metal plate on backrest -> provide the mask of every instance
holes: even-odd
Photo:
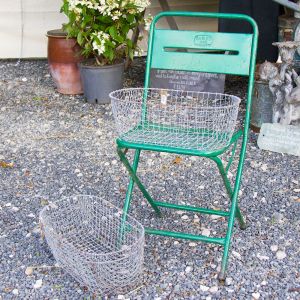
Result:
[[[153,38],[152,57],[151,68],[179,70],[186,71],[192,71],[229,74],[244,75],[249,75],[249,71],[251,55],[252,40],[253,34],[247,34],[208,32],[175,30],[155,29]]]

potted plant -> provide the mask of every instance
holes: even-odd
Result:
[[[55,84],[59,93],[66,94],[82,94],[83,90],[78,66],[78,63],[84,59],[81,54],[81,49],[77,42],[75,38],[67,38],[67,33],[60,29],[52,30],[47,32],[48,42],[48,60],[49,70]]]
[[[84,90],[84,94],[88,102],[97,103],[109,103],[109,98],[108,94],[112,91],[123,87],[123,78],[125,61],[128,57],[132,61],[135,51],[139,50],[136,43],[131,40],[129,36],[129,32],[134,32],[140,26],[145,24],[144,13],[145,8],[151,3],[147,0],[63,0],[62,11],[68,18],[68,23],[64,25],[64,30],[68,33],[68,37],[76,38],[78,43],[82,48],[81,54],[88,59],[80,64],[80,71]]]

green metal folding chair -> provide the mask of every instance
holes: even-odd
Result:
[[[150,30],[145,85],[145,89],[124,89],[111,93],[112,107],[119,134],[117,141],[117,153],[128,171],[131,178],[128,187],[123,212],[123,217],[125,221],[129,209],[134,185],[136,184],[157,214],[161,216],[160,207],[183,210],[226,217],[228,221],[226,237],[214,237],[146,228],[146,233],[217,244],[224,247],[221,270],[219,276],[219,280],[224,280],[227,265],[228,255],[235,218],[237,218],[241,229],[245,229],[246,225],[238,205],[238,198],[246,150],[254,77],[258,30],[255,21],[249,16],[238,14],[227,14],[192,12],[163,12],[154,17]],[[169,203],[154,200],[147,191],[138,176],[137,171],[141,150],[156,151],[203,157],[210,159],[216,163],[231,201],[230,211],[223,211]],[[246,109],[243,128],[234,133],[234,128],[238,111],[239,100],[236,96],[208,93],[188,92],[173,90],[150,89],[150,72],[153,68],[157,69],[229,74],[249,76]],[[251,24],[254,33],[244,34],[156,29],[156,24],[162,17],[180,17],[221,18],[242,20]],[[228,178],[228,172],[233,160],[239,138],[243,140],[233,189]],[[232,149],[231,154],[226,167],[222,162],[220,155]],[[132,165],[126,156],[128,149],[135,149],[134,159]]]

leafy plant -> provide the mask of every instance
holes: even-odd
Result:
[[[69,37],[76,38],[78,43],[82,48],[82,55],[87,58],[94,56],[98,65],[102,65],[113,64],[123,59],[128,57],[132,60],[135,51],[139,50],[137,46],[128,36],[129,32],[133,32],[137,29],[139,25],[145,25],[150,18],[144,19],[144,11],[151,2],[148,0],[63,0],[63,4],[61,10],[68,18],[68,23],[64,24],[63,28],[67,33]]]

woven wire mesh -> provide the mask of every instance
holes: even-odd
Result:
[[[143,226],[130,216],[127,216],[126,222],[122,221],[122,211],[108,202],[93,196],[72,196],[51,204],[43,209],[40,214],[40,219],[47,242],[57,262],[72,276],[80,283],[87,287],[92,291],[102,294],[107,294],[113,292],[119,292],[124,293],[137,286],[140,282],[143,264],[144,238],[144,231]]]
[[[217,93],[195,92],[184,91],[165,89],[156,89],[130,88],[115,91],[110,94],[113,113],[119,138],[125,141],[135,143],[156,145],[168,147],[199,150],[200,151],[214,151],[222,148],[228,145],[232,136],[236,122],[240,100],[239,98],[235,96]]]

